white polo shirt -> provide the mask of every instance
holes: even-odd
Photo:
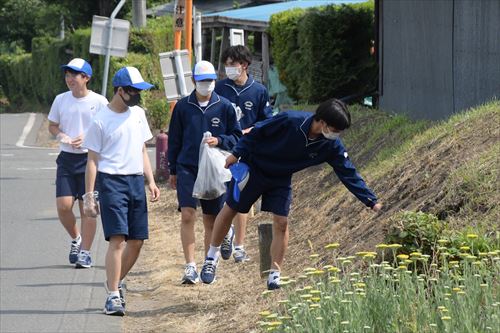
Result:
[[[144,110],[139,106],[129,107],[127,111],[122,113],[118,113],[113,111],[106,106],[102,106],[94,118],[87,132],[83,145],[82,146],[99,154],[98,165],[98,171],[109,174],[118,175],[135,175],[144,173],[143,164],[143,155],[142,151],[144,143],[152,138],[152,134],[147,121]]]
[[[90,125],[92,119],[101,105],[108,105],[108,100],[103,96],[91,91],[85,97],[79,98],[75,98],[70,90],[56,96],[49,112],[48,119],[53,122],[59,124],[59,129],[73,139],[83,134],[83,136]],[[77,149],[70,145],[71,144],[60,143],[60,151],[79,154],[86,153],[87,149]]]

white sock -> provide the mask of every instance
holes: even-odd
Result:
[[[207,253],[207,257],[211,258],[217,261],[220,255],[220,246],[217,247],[210,245],[209,249]]]
[[[274,281],[279,283],[280,275],[280,271],[276,270],[272,270],[269,272],[268,281],[270,283]]]
[[[108,298],[115,297],[120,297],[118,289],[117,291],[109,291],[108,296]]]
[[[237,250],[244,250],[244,245],[235,245],[234,249]]]
[[[196,268],[196,263],[194,262],[189,262],[188,264],[187,262],[185,266],[188,267],[186,266],[191,266],[195,268]]]
[[[75,239],[71,240],[77,244],[80,244],[81,242],[81,235],[78,235]]]
[[[85,254],[90,255],[90,251],[86,250],[82,250],[84,249],[80,250],[80,254]]]

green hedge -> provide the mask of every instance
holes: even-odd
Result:
[[[92,65],[93,75],[88,87],[100,94],[102,87],[102,74],[104,70],[105,57],[89,53],[91,28],[77,30],[71,34],[64,40],[47,37],[40,37],[32,39],[32,53],[17,55],[0,55],[0,85],[3,91],[3,95],[8,98],[10,111],[22,109],[24,105],[38,105],[47,111],[56,95],[67,90],[60,66],[75,57],[85,58]],[[146,109],[150,109],[150,124],[159,128],[165,128],[168,114],[167,102],[156,102],[156,98],[165,100],[163,81],[159,60],[158,53],[169,51],[173,49],[173,27],[172,18],[167,16],[149,20],[146,28],[132,28],[129,37],[129,52],[126,58],[111,57],[108,80],[107,97],[111,97],[113,93],[111,82],[113,74],[122,66],[133,66],[138,68],[146,81],[153,83],[156,87],[144,99],[144,105]]]
[[[370,53],[371,44],[374,37],[374,6],[372,1],[363,4],[345,5],[333,5],[305,10],[292,10],[273,15],[270,23],[271,45],[273,57],[280,73],[280,79],[286,86],[291,97],[300,101],[319,102],[331,97],[340,97],[367,92],[375,88],[377,69],[375,59]]]

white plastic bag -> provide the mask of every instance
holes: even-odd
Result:
[[[198,171],[192,194],[195,198],[207,200],[211,200],[217,198],[226,192],[226,187],[225,183],[231,180],[231,174],[229,170],[224,168],[226,158],[230,155],[230,153],[215,147],[210,147],[205,141],[212,134],[209,132],[205,132],[200,147]]]

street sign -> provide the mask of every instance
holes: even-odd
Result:
[[[174,11],[174,27],[175,31],[180,31],[184,30],[185,24],[185,11],[186,7],[185,4],[185,0],[176,0],[176,5]]]
[[[194,89],[194,85],[191,79],[192,75],[192,71],[190,67],[189,53],[188,50],[173,50],[175,51],[162,53],[159,54],[160,60],[160,64],[163,78],[166,97],[169,102],[178,100],[190,94]]]
[[[109,54],[112,56],[124,57],[127,55],[129,35],[130,26],[130,22],[126,20],[116,19],[111,20],[107,17],[104,17],[93,15],[90,46],[89,52],[95,54],[106,55],[109,42]],[[111,40],[109,40],[109,34],[111,30]],[[112,22],[112,29],[110,29],[110,22]]]
[[[231,46],[240,45],[245,45],[244,36],[244,30],[242,29],[230,29],[230,44]]]

